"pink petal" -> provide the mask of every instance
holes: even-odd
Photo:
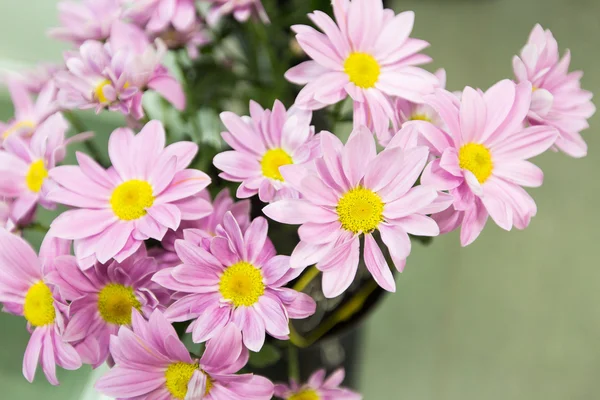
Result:
[[[396,285],[389,266],[379,246],[371,234],[366,234],[365,237],[364,257],[365,265],[377,283],[386,290],[392,292],[396,292]]]

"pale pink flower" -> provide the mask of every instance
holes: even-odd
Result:
[[[326,379],[326,371],[322,369],[312,374],[306,384],[301,385],[292,379],[289,385],[279,384],[275,384],[275,397],[287,400],[362,400],[362,395],[345,388],[340,388],[345,376],[345,372],[342,368],[333,372],[330,377]]]
[[[147,322],[135,310],[132,317],[133,331],[126,327],[121,327],[117,336],[111,338],[110,349],[117,365],[94,385],[101,393],[124,400],[150,399],[173,400],[193,399],[198,400],[270,400],[273,393],[273,384],[266,378],[250,374],[235,375],[248,361],[248,351],[241,346],[240,332],[231,327],[222,331],[221,343],[209,342],[200,360],[193,359],[173,328],[160,311],[155,311]]]
[[[261,202],[269,202],[281,198],[297,197],[297,193],[282,177],[279,168],[284,165],[307,163],[318,155],[318,143],[315,139],[314,127],[310,125],[312,117],[312,112],[293,108],[287,111],[281,102],[276,100],[272,110],[265,110],[253,100],[250,104],[250,117],[242,117],[230,112],[221,113],[221,118],[228,131],[222,133],[222,138],[234,149],[217,154],[214,159],[214,165],[223,172],[219,176],[227,181],[241,182],[236,194],[238,198],[248,198],[258,193]]]
[[[323,293],[330,298],[338,296],[350,286],[356,274],[359,263],[360,237],[364,236],[364,260],[367,268],[380,286],[389,291],[395,291],[395,283],[389,266],[373,235],[374,230],[378,230],[391,255],[396,268],[401,271],[411,250],[411,243],[408,234],[423,236],[436,236],[440,233],[437,224],[426,215],[447,208],[451,202],[446,195],[438,194],[435,189],[425,186],[414,186],[427,161],[429,153],[425,146],[406,150],[401,147],[389,147],[377,155],[375,140],[368,128],[354,130],[345,147],[336,136],[328,132],[320,133],[323,157],[316,160],[316,171],[302,166],[282,167],[282,174],[301,195],[301,199],[289,199],[277,201],[265,207],[263,211],[267,216],[281,223],[301,224],[299,230],[300,242],[292,253],[291,262],[293,268],[303,268],[314,263],[323,273]]]
[[[180,32],[185,32],[191,30],[196,22],[200,19],[196,7],[195,0],[138,0],[133,2],[126,12],[127,17],[132,19],[136,25],[143,27],[148,33],[159,35],[164,32],[168,31],[171,27]]]
[[[431,162],[424,171],[421,182],[435,187],[439,190],[449,190],[454,198],[453,207],[435,216],[443,233],[450,231],[461,225],[461,242],[464,247],[473,242],[481,232],[489,216],[503,229],[509,230],[514,226],[519,229],[525,229],[537,211],[535,202],[521,186],[539,187],[543,180],[543,171],[527,160],[547,150],[555,142],[558,132],[554,128],[546,126],[523,127],[523,122],[529,110],[532,92],[530,83],[526,82],[516,85],[511,81],[505,80],[496,84],[484,94],[469,87],[464,89],[461,101],[447,91],[439,90],[427,100],[438,112],[447,126],[447,131],[443,131],[431,124],[418,121],[410,123],[418,125],[421,134],[429,144],[432,154],[440,158]]]
[[[66,305],[60,297],[53,286],[46,281],[46,276],[54,268],[52,261],[55,255],[48,251],[48,245],[51,240],[47,237],[42,246],[39,258],[29,244],[23,239],[10,233],[4,229],[0,229],[0,296],[0,300],[4,305],[4,311],[25,317],[31,336],[23,359],[23,374],[29,382],[33,382],[39,362],[48,381],[53,385],[59,384],[56,374],[56,365],[69,370],[75,370],[81,367],[81,361],[78,354],[72,346],[64,341],[62,337],[66,321]]]
[[[267,221],[261,217],[255,219],[243,232],[231,213],[227,212],[223,220],[222,226],[217,229],[217,236],[211,240],[209,250],[184,240],[178,240],[175,244],[176,251],[183,264],[177,267],[162,270],[153,277],[155,282],[184,296],[169,307],[165,314],[170,321],[184,321],[195,319],[188,327],[188,332],[192,332],[193,341],[199,343],[220,337],[224,328],[233,325],[242,332],[244,345],[252,351],[259,351],[265,342],[265,330],[272,336],[282,340],[287,339],[289,334],[289,319],[305,318],[315,313],[316,305],[312,297],[282,286],[298,276],[300,271],[290,269],[288,256],[276,255],[274,247],[267,235],[268,229]]]
[[[69,321],[63,334],[63,340],[74,344],[84,363],[97,367],[108,359],[110,335],[117,335],[120,326],[131,324],[132,309],[136,309],[148,318],[155,309],[164,310],[170,299],[170,292],[150,280],[159,269],[156,259],[147,256],[145,247],[141,246],[139,250],[121,263],[110,261],[106,264],[96,263],[93,268],[82,271],[74,257],[68,256],[58,257],[55,262],[56,271],[48,275],[48,280],[58,288],[63,298],[69,302]]]
[[[65,68],[64,66],[50,63],[41,63],[32,68],[16,73],[12,72],[4,74],[5,75],[2,80],[6,82],[13,80],[22,86],[30,95],[39,95],[42,91],[53,79],[56,72]]]
[[[183,221],[177,231],[168,231],[161,243],[163,249],[152,249],[152,255],[157,258],[163,267],[175,267],[181,263],[175,249],[175,241],[186,238],[187,240],[203,246],[208,250],[210,247],[210,240],[216,235],[217,227],[223,223],[223,218],[227,212],[231,212],[234,217],[243,231],[247,229],[250,224],[250,209],[251,205],[249,200],[243,200],[235,203],[230,194],[228,188],[224,188],[218,194],[211,205],[210,195],[207,190],[202,191],[197,197],[197,201],[206,205],[206,216],[196,220]]]
[[[572,157],[584,157],[587,153],[587,145],[579,133],[589,127],[587,120],[595,113],[596,109],[592,101],[592,93],[581,89],[580,82],[583,75],[582,71],[568,72],[571,56],[569,51],[559,60],[558,45],[550,30],[544,30],[538,23],[531,32],[527,45],[522,50],[520,56],[513,57],[513,66],[515,75],[519,82],[530,82],[533,91],[530,111],[528,115],[528,122],[532,125],[546,125],[557,128],[559,132],[555,145],[559,149]]]
[[[56,86],[51,82],[47,83],[34,101],[31,93],[19,77],[15,76],[10,76],[6,82],[14,107],[14,118],[6,123],[0,122],[0,146],[10,135],[20,136],[28,140],[38,127],[51,115],[58,111],[58,107],[55,100],[56,92]]]
[[[120,19],[123,13],[122,0],[84,0],[79,2],[69,1],[62,1],[58,3],[59,17],[61,26],[49,30],[49,35],[57,39],[73,43],[78,46],[88,40],[94,40],[103,41],[109,38],[111,30],[112,24],[116,21]]]
[[[242,22],[248,21],[250,17],[257,17],[264,23],[270,23],[269,18],[260,0],[205,0],[212,4],[207,16],[207,20],[210,25],[216,24],[223,16],[232,14],[237,21]]]
[[[416,102],[422,102],[423,96],[432,93],[437,82],[436,76],[416,66],[432,61],[429,56],[418,53],[428,46],[427,42],[409,37],[414,24],[414,12],[405,12],[395,16],[393,11],[384,8],[381,0],[333,0],[333,6],[336,22],[323,12],[316,11],[308,16],[324,33],[319,32],[308,26],[300,25],[292,26],[299,44],[312,60],[304,62],[289,70],[285,76],[289,81],[306,86],[301,90],[296,100],[297,106],[313,110],[337,103],[349,96],[354,100],[355,129],[363,125],[373,129],[380,139],[384,140],[389,134],[389,122],[395,116],[391,102],[393,96]]]
[[[56,204],[48,198],[47,194],[53,183],[48,178],[48,171],[54,168],[56,164],[64,159],[66,146],[69,142],[64,139],[69,126],[61,113],[56,113],[41,124],[28,142],[16,135],[11,135],[4,143],[4,149],[0,151],[0,196],[14,200],[11,209],[11,217],[13,221],[18,222],[30,215],[38,203],[51,210]]]
[[[180,110],[185,109],[185,95],[180,84],[160,62],[167,50],[163,41],[157,40],[153,46],[143,31],[138,27],[118,21],[113,24],[109,42],[87,41],[82,44],[78,52],[68,52],[64,55],[68,71],[56,73],[56,81],[59,88],[58,101],[64,108],[95,108],[97,113],[106,108],[113,111],[119,111],[136,119],[143,117],[142,94],[149,89],[156,91]]]
[[[83,269],[91,267],[95,261],[106,263],[112,258],[122,262],[139,248],[145,240],[150,238],[161,240],[168,229],[177,230],[182,220],[191,220],[203,217],[206,211],[204,205],[194,202],[193,196],[208,186],[210,179],[204,172],[187,168],[198,151],[197,145],[191,142],[179,142],[165,147],[165,133],[162,124],[157,121],[151,121],[136,135],[129,129],[121,128],[114,131],[109,140],[108,150],[113,166],[106,171],[88,156],[77,152],[78,166],[65,166],[55,168],[49,172],[50,177],[61,186],[52,190],[47,196],[54,201],[77,208],[63,213],[56,218],[50,226],[54,236],[74,241],[74,249],[80,265]]]

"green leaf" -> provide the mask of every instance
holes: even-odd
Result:
[[[271,344],[265,343],[265,344],[259,353],[250,352],[249,365],[256,368],[264,368],[274,364],[280,359],[281,355],[279,349]]]

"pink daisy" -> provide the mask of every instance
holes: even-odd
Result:
[[[163,249],[153,250],[152,255],[158,258],[159,262],[164,266],[175,267],[181,263],[175,249],[175,242],[180,239],[186,238],[186,240],[193,242],[197,245],[201,245],[208,249],[210,248],[210,240],[216,235],[217,227],[223,223],[223,218],[227,212],[231,212],[234,217],[243,231],[247,229],[250,224],[250,209],[251,205],[249,200],[243,200],[235,203],[230,194],[228,188],[224,188],[218,193],[211,206],[210,201],[210,194],[206,190],[201,192],[197,197],[199,202],[205,202],[207,209],[207,216],[196,220],[182,221],[180,228],[176,231],[168,231],[161,243]]]
[[[126,15],[134,21],[137,25],[145,27],[145,30],[152,34],[159,34],[168,30],[172,27],[176,30],[182,32],[189,31],[197,21],[199,17],[196,9],[195,0],[143,0],[135,2],[127,11]]]
[[[572,157],[584,157],[587,153],[587,145],[579,133],[589,127],[587,120],[595,113],[596,109],[592,101],[592,93],[581,89],[580,82],[583,75],[582,71],[568,72],[571,56],[568,50],[562,59],[559,59],[558,45],[550,30],[544,30],[538,23],[531,32],[527,45],[521,51],[520,57],[515,56],[513,60],[514,73],[519,82],[528,82],[532,85],[533,91],[528,121],[532,125],[546,125],[557,128],[559,132],[555,145],[559,149]]]
[[[113,166],[106,171],[87,155],[77,152],[78,166],[65,166],[55,168],[49,172],[50,177],[61,186],[52,190],[47,196],[55,202],[78,208],[61,213],[51,224],[51,231],[54,236],[74,241],[75,254],[81,267],[85,269],[91,267],[95,262],[106,263],[112,258],[122,262],[139,248],[144,240],[151,238],[161,241],[168,229],[177,230],[182,220],[193,220],[207,215],[204,203],[189,201],[210,183],[210,178],[203,172],[187,168],[198,151],[197,145],[191,142],[178,142],[165,148],[165,133],[162,124],[157,121],[151,121],[136,135],[129,129],[121,128],[114,131],[110,137],[108,150]]]
[[[192,333],[194,342],[200,343],[220,336],[224,327],[235,325],[243,334],[243,341],[248,350],[259,351],[265,342],[265,331],[279,339],[286,340],[289,333],[289,319],[306,318],[314,313],[316,305],[311,297],[283,286],[299,275],[300,270],[290,270],[289,256],[277,256],[273,245],[267,236],[268,227],[266,219],[260,217],[254,220],[244,233],[231,213],[227,212],[223,220],[222,226],[217,229],[217,236],[210,241],[210,251],[181,239],[175,243],[176,252],[184,264],[177,267],[165,269],[157,273],[152,279],[163,286],[186,295],[175,302],[164,314],[172,321],[185,321],[194,319],[187,330]]]
[[[55,261],[56,271],[49,275],[48,280],[59,288],[63,298],[69,302],[69,321],[62,339],[74,344],[83,361],[96,367],[102,364],[109,357],[109,340],[111,335],[116,335],[120,326],[131,324],[131,317],[133,308],[139,311],[148,318],[155,309],[163,310],[170,300],[170,292],[150,280],[159,269],[156,260],[147,256],[145,247],[141,246],[138,251],[121,263],[112,260],[106,264],[95,264],[93,268],[82,271],[73,256],[60,257]]]
[[[145,33],[136,26],[118,21],[112,24],[110,40],[106,43],[95,41],[87,41],[82,44],[78,52],[66,52],[65,59],[67,70],[56,73],[56,81],[59,88],[58,101],[65,108],[95,108],[96,112],[107,109],[129,115],[139,120],[144,115],[141,102],[143,93],[149,89],[154,90],[180,110],[185,109],[185,95],[180,83],[172,76],[161,62],[167,50],[163,41],[157,40],[155,46],[150,43]]]
[[[217,154],[214,159],[214,166],[223,171],[219,176],[227,181],[241,182],[236,194],[238,198],[248,198],[258,193],[261,202],[269,202],[281,198],[295,197],[298,195],[284,179],[279,168],[284,165],[305,163],[318,156],[318,141],[315,140],[314,127],[310,125],[313,113],[293,108],[287,111],[281,102],[276,100],[272,110],[265,110],[252,100],[250,106],[251,117],[242,117],[230,112],[221,113],[221,118],[228,131],[222,133],[222,138],[234,149]]]
[[[113,23],[121,18],[123,11],[122,4],[124,0],[84,0],[79,2],[69,1],[62,1],[58,4],[60,27],[54,28],[49,31],[49,36],[65,41],[70,42],[78,46],[87,40],[94,40],[103,41],[109,38],[111,29]]]
[[[269,18],[260,0],[205,0],[212,4],[207,16],[207,20],[210,25],[216,24],[223,16],[232,14],[237,21],[242,22],[248,21],[250,17],[255,16],[259,18],[264,23],[270,23]]]
[[[320,134],[323,157],[315,161],[316,171],[303,167],[283,167],[282,174],[301,195],[301,199],[288,199],[275,202],[265,207],[263,211],[267,216],[281,223],[302,224],[299,229],[300,242],[292,253],[291,262],[293,268],[302,268],[316,263],[317,268],[323,272],[323,293],[330,298],[338,296],[350,286],[356,274],[359,263],[360,237],[364,235],[364,248],[363,255],[366,266],[380,286],[389,291],[395,291],[395,282],[387,262],[373,235],[374,231],[378,230],[391,255],[396,268],[401,271],[411,250],[411,244],[408,234],[424,236],[435,236],[439,234],[438,225],[427,214],[445,209],[450,204],[445,195],[439,195],[434,188],[423,186],[414,186],[430,154],[425,146],[407,150],[400,147],[387,148],[377,155],[375,141],[369,129],[363,128],[354,131],[345,146],[332,134],[326,131]]]
[[[21,71],[18,73],[7,73],[3,80],[7,82],[12,80],[17,82],[31,95],[39,95],[46,86],[52,81],[55,74],[60,70],[64,69],[64,66],[50,63],[40,63],[32,68]]]
[[[473,242],[481,232],[489,216],[503,229],[510,230],[513,225],[519,229],[525,229],[537,211],[535,202],[521,186],[539,187],[543,180],[543,172],[536,166],[526,160],[547,150],[555,141],[558,133],[554,128],[546,126],[523,127],[523,122],[529,110],[532,95],[531,84],[527,82],[516,85],[511,81],[505,80],[496,84],[484,94],[469,87],[464,89],[461,102],[449,92],[439,90],[427,100],[438,112],[448,128],[443,131],[431,124],[416,122],[422,135],[430,144],[432,154],[440,158],[431,162],[424,171],[421,181],[440,190],[449,190],[454,198],[453,207],[435,216],[443,233],[462,225],[461,242],[464,247]]]
[[[383,139],[388,135],[389,121],[395,116],[390,99],[394,96],[414,102],[422,102],[423,96],[432,93],[437,82],[436,76],[416,66],[432,61],[429,56],[418,53],[428,46],[427,42],[409,37],[414,24],[414,12],[405,12],[395,16],[392,10],[384,9],[382,0],[333,0],[333,6],[336,22],[323,12],[316,11],[308,16],[321,29],[323,34],[308,26],[300,25],[293,26],[299,46],[313,59],[290,69],[285,76],[291,82],[304,85],[295,102],[300,107],[315,110],[338,102],[349,96],[355,101],[355,128],[364,125],[373,128],[376,134]]]
[[[96,387],[101,393],[124,400],[150,399],[173,400],[193,399],[198,400],[270,400],[273,393],[273,384],[266,378],[250,374],[235,375],[248,361],[248,353],[241,344],[240,332],[232,327],[223,329],[220,343],[209,342],[200,360],[193,359],[173,328],[160,311],[154,311],[149,321],[144,320],[137,312],[133,312],[132,321],[133,331],[126,327],[121,327],[117,336],[111,338],[111,352],[117,365],[96,383]]]
[[[55,85],[51,82],[46,84],[34,102],[31,93],[18,77],[12,76],[7,80],[7,84],[14,107],[15,113],[14,118],[6,123],[0,122],[0,146],[9,136],[14,135],[23,137],[29,139],[38,127],[51,115],[57,112],[58,108],[55,101],[56,89]]]
[[[17,136],[10,136],[4,143],[4,150],[0,150],[0,174],[2,178],[0,182],[0,196],[14,200],[11,211],[11,217],[15,222],[19,222],[32,213],[38,203],[51,210],[56,204],[48,198],[47,193],[52,185],[48,177],[48,171],[55,167],[56,163],[62,161],[65,155],[65,148],[68,143],[65,139],[65,134],[69,127],[62,114],[56,113],[50,117],[38,127],[28,143],[22,138]]]
[[[56,365],[69,370],[75,370],[81,367],[80,357],[72,346],[64,341],[62,337],[66,320],[66,306],[58,296],[54,287],[47,282],[46,276],[53,269],[52,260],[56,256],[47,250],[50,239],[46,239],[38,257],[27,241],[0,228],[0,296],[0,302],[4,303],[4,311],[25,317],[31,336],[25,352],[23,364],[23,374],[29,382],[33,381],[38,363],[41,364],[44,373],[49,382],[54,385],[59,385],[56,375]]]
[[[285,400],[362,400],[362,395],[340,387],[345,377],[345,373],[343,369],[339,369],[333,372],[329,378],[325,379],[326,371],[321,369],[312,374],[307,383],[303,385],[299,385],[296,381],[291,380],[290,385],[280,384],[275,385],[275,396]]]

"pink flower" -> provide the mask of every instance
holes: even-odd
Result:
[[[33,101],[31,93],[18,76],[12,76],[7,80],[7,84],[15,110],[14,118],[5,124],[0,122],[0,146],[10,135],[20,136],[29,139],[41,123],[42,123],[51,115],[57,112],[58,108],[55,101],[56,89],[55,85],[51,82],[46,84],[35,101]]]
[[[124,400],[145,399],[181,400],[185,399],[226,400],[270,400],[273,393],[273,384],[265,378],[251,374],[233,375],[245,365],[248,359],[248,352],[241,346],[240,332],[231,327],[222,331],[221,343],[216,344],[209,342],[200,360],[193,359],[173,328],[160,311],[154,311],[148,323],[135,311],[132,317],[133,331],[126,327],[121,327],[117,336],[111,338],[111,352],[117,365],[96,383],[96,387],[101,393]]]
[[[210,240],[216,235],[217,227],[223,223],[223,218],[227,212],[231,212],[234,217],[243,231],[247,229],[250,224],[250,209],[251,205],[249,200],[245,200],[236,202],[231,198],[228,187],[221,190],[214,200],[212,206],[210,203],[210,194],[206,190],[201,192],[197,197],[199,201],[206,205],[207,215],[197,220],[183,221],[177,231],[168,231],[161,243],[163,249],[153,250],[152,255],[157,258],[163,267],[175,267],[181,263],[175,249],[175,242],[180,239],[186,239],[204,247],[208,250],[210,247]]]
[[[31,336],[25,352],[23,364],[23,374],[29,382],[33,381],[38,363],[40,363],[48,381],[55,386],[59,384],[56,375],[56,365],[69,370],[75,370],[81,367],[81,360],[73,347],[64,341],[62,337],[66,321],[66,306],[62,301],[53,286],[46,281],[46,276],[53,268],[52,262],[53,255],[46,249],[50,239],[45,240],[39,258],[29,244],[24,240],[0,228],[0,298],[0,302],[4,303],[4,311],[25,317]]]
[[[388,139],[379,140],[382,144],[387,145],[391,139],[406,122],[416,120],[420,120],[429,122],[443,129],[445,128],[443,121],[439,116],[439,115],[428,103],[416,103],[398,97],[393,103],[394,105],[395,116],[393,120],[393,127],[390,131],[390,135]],[[439,81],[438,87],[444,89],[446,85],[446,73],[444,69],[439,69],[435,74]]]
[[[439,234],[438,225],[427,214],[444,209],[450,205],[446,195],[438,195],[435,189],[425,186],[414,186],[430,154],[425,146],[408,150],[398,147],[387,148],[377,155],[375,141],[370,131],[363,128],[354,131],[345,146],[332,134],[326,131],[320,134],[323,157],[315,161],[316,172],[305,167],[283,167],[282,174],[301,195],[301,199],[288,199],[275,202],[265,207],[263,211],[267,216],[281,223],[302,224],[299,229],[300,242],[292,253],[291,262],[293,268],[302,268],[315,263],[323,273],[323,289],[325,296],[330,298],[338,296],[350,286],[356,274],[359,263],[360,237],[364,234],[364,260],[367,268],[380,286],[389,291],[395,291],[395,283],[389,266],[372,233],[378,229],[384,244],[388,247],[396,268],[401,271],[411,250],[411,243],[408,235],[435,236]]]
[[[207,20],[210,25],[216,24],[223,16],[232,14],[237,21],[242,22],[246,22],[250,17],[255,16],[259,18],[264,23],[270,23],[269,18],[260,0],[206,0],[213,5],[212,6],[209,11],[207,16]]]
[[[57,39],[73,43],[78,46],[87,40],[94,40],[103,41],[109,38],[111,29],[113,23],[121,18],[123,11],[122,4],[123,0],[84,0],[80,2],[66,1],[61,1],[58,5],[59,15],[59,19],[62,26],[50,30],[49,35]]]
[[[355,118],[355,128],[365,125],[373,129],[382,141],[388,136],[389,122],[395,115],[390,99],[394,96],[414,102],[422,102],[423,96],[432,93],[437,80],[433,75],[416,66],[432,61],[429,56],[418,53],[428,46],[427,42],[409,37],[414,23],[414,12],[405,12],[395,16],[392,11],[383,8],[382,0],[333,0],[333,7],[337,24],[323,12],[316,11],[308,16],[324,32],[321,33],[310,27],[302,25],[293,26],[300,47],[314,60],[304,62],[288,71],[285,76],[291,82],[305,86],[298,95],[296,103],[299,107],[315,110],[338,102],[349,96],[354,100]]]
[[[183,32],[191,30],[194,24],[200,19],[196,9],[195,0],[138,0],[127,10],[126,15],[133,20],[136,24],[145,28],[145,30],[152,34],[158,34],[168,31],[172,26],[176,31]]]
[[[343,369],[336,370],[329,378],[325,379],[326,371],[322,369],[312,374],[307,383],[301,386],[293,380],[290,381],[290,385],[280,384],[275,385],[275,396],[285,400],[363,400],[361,395],[344,388],[339,388],[344,379],[345,373]]]
[[[40,63],[32,68],[21,71],[18,73],[10,73],[5,76],[3,80],[7,82],[14,80],[23,87],[24,87],[27,92],[32,95],[39,95],[42,91],[53,79],[55,74],[60,70],[64,69],[64,66],[50,63]]]
[[[149,89],[156,91],[180,110],[185,109],[185,97],[182,87],[160,62],[167,50],[163,41],[157,40],[156,47],[150,44],[144,32],[135,26],[116,21],[112,26],[110,41],[106,44],[95,41],[87,41],[81,45],[78,53],[65,53],[65,59],[68,71],[59,72],[56,76],[56,81],[59,88],[58,99],[64,108],[95,108],[97,113],[106,108],[112,111],[118,111],[139,120],[144,115],[141,102],[143,93]]]
[[[65,139],[65,134],[69,127],[61,113],[55,113],[38,127],[28,144],[23,138],[16,136],[10,136],[4,143],[4,150],[0,150],[0,174],[2,178],[0,182],[0,197],[14,199],[11,211],[11,217],[13,221],[18,222],[30,215],[38,203],[47,208],[54,208],[54,202],[48,198],[47,193],[52,184],[48,178],[48,171],[55,167],[56,163],[62,161],[65,155],[65,148],[68,143]]]
[[[314,140],[314,127],[310,126],[312,113],[294,108],[287,111],[281,102],[276,100],[272,110],[264,110],[257,103],[250,101],[250,117],[240,117],[230,112],[221,113],[221,118],[229,132],[222,132],[222,138],[234,149],[217,154],[214,159],[214,166],[223,171],[219,176],[227,181],[242,182],[236,193],[238,198],[247,198],[257,194],[262,202],[269,202],[281,198],[297,197],[297,194],[284,179],[280,172],[280,167],[284,165],[306,163],[318,155],[318,142]]]
[[[217,229],[217,236],[211,240],[209,250],[184,240],[178,240],[174,245],[183,265],[162,270],[153,277],[154,281],[165,287],[185,295],[168,308],[165,314],[170,321],[184,321],[195,319],[187,330],[192,333],[193,341],[198,343],[222,336],[223,328],[233,325],[243,333],[243,341],[248,350],[259,351],[265,342],[265,331],[279,339],[286,340],[289,333],[289,318],[306,318],[314,313],[316,305],[311,297],[283,286],[299,275],[300,270],[290,270],[289,256],[277,256],[273,245],[267,236],[268,227],[265,219],[261,217],[254,220],[244,233],[230,211],[226,213],[222,226]]]
[[[138,251],[121,263],[112,260],[106,264],[96,263],[93,268],[82,271],[74,257],[66,256],[58,258],[55,263],[56,271],[49,275],[49,281],[58,287],[64,299],[69,301],[69,322],[63,335],[63,340],[74,344],[83,361],[96,367],[102,364],[109,357],[109,340],[111,335],[116,335],[120,326],[131,324],[131,317],[133,308],[141,312],[148,318],[155,309],[163,310],[170,300],[170,292],[151,281],[151,277],[159,270],[156,260],[147,256],[145,247],[143,245]]]
[[[550,30],[544,30],[538,23],[531,32],[527,45],[522,49],[520,57],[515,56],[513,60],[514,73],[519,82],[528,82],[532,85],[533,91],[528,121],[532,125],[545,125],[557,128],[559,132],[555,145],[559,149],[573,157],[584,157],[587,153],[587,145],[579,133],[589,127],[587,120],[595,113],[596,109],[592,102],[592,93],[581,89],[580,80],[583,75],[582,71],[568,72],[571,56],[568,50],[562,59],[559,59],[558,45]]]
[[[461,242],[464,247],[473,242],[481,232],[489,215],[502,229],[509,230],[514,226],[519,229],[526,228],[537,210],[533,200],[521,186],[539,187],[543,180],[543,171],[526,160],[547,150],[555,142],[558,132],[553,128],[545,126],[523,127],[523,122],[529,110],[531,99],[531,84],[527,82],[516,85],[507,79],[496,84],[484,94],[468,87],[463,91],[462,102],[448,92],[439,90],[427,100],[438,112],[448,128],[446,133],[429,123],[411,122],[418,125],[421,133],[430,146],[432,154],[439,157],[428,165],[423,174],[421,182],[435,187],[439,190],[449,190],[454,197],[454,206],[435,217],[439,224],[442,232],[448,232],[462,224]]]
[[[186,169],[198,151],[197,145],[190,142],[178,142],[165,148],[165,134],[162,124],[157,121],[150,121],[137,136],[129,129],[121,128],[114,131],[110,137],[108,150],[113,166],[106,171],[87,155],[77,152],[78,166],[65,166],[55,168],[49,172],[50,177],[62,186],[51,191],[47,196],[54,201],[77,208],[63,213],[52,222],[51,231],[54,236],[74,241],[75,254],[81,267],[86,270],[97,261],[107,263],[112,257],[121,263],[139,248],[144,240],[151,238],[161,240],[168,229],[177,230],[182,220],[191,220],[203,217],[206,211],[204,205],[195,201],[193,196],[210,184],[210,178],[200,170]]]

